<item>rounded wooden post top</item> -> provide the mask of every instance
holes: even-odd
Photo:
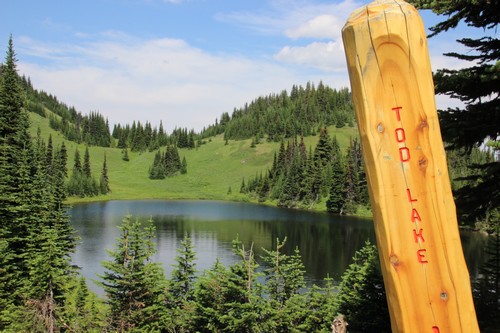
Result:
[[[368,20],[384,18],[386,14],[391,13],[403,13],[407,14],[411,12],[418,14],[417,10],[410,4],[404,1],[398,0],[377,0],[370,3],[363,7],[359,8],[351,13],[344,27],[355,25]]]

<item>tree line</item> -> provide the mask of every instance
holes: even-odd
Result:
[[[247,193],[257,198],[261,202],[268,200],[276,200],[278,206],[290,208],[306,208],[326,198],[327,211],[338,214],[354,214],[359,206],[368,206],[369,202],[367,185],[361,153],[361,148],[357,139],[351,139],[346,151],[342,152],[336,137],[332,139],[329,134],[327,128],[321,128],[317,144],[314,149],[307,150],[302,137],[300,142],[295,138],[286,144],[282,141],[278,153],[275,153],[271,169],[266,172],[248,180],[243,179],[240,188],[240,193]]]
[[[148,122],[143,125],[140,121],[134,122],[130,125],[114,125],[112,137],[117,140],[117,147],[123,149],[129,149],[138,152],[153,151],[168,145],[174,145],[179,148],[185,148],[192,149],[196,147],[196,143],[199,139],[196,133],[192,130],[188,131],[187,128],[175,128],[169,136],[164,129],[161,120],[158,128],[154,127]],[[198,145],[202,144],[198,141]]]
[[[88,115],[84,115],[73,107],[70,107],[58,100],[56,96],[34,88],[33,87],[30,79],[23,75],[20,82],[26,96],[25,106],[28,111],[36,113],[49,120],[49,124],[51,128],[62,133],[67,140],[94,146],[109,147],[112,145],[108,120],[97,112],[92,112]]]
[[[84,197],[95,196],[100,194],[105,195],[111,192],[109,181],[107,162],[106,155],[104,157],[101,174],[100,173],[99,183],[92,174],[91,167],[89,150],[87,145],[84,155],[83,164],[82,164],[78,148],[76,148],[74,156],[74,162],[71,175],[66,185],[68,193],[67,195]]]
[[[233,140],[254,138],[258,141],[265,137],[270,141],[279,142],[284,139],[299,136],[306,136],[316,135],[318,128],[334,125],[339,128],[349,125],[354,126],[354,111],[349,90],[345,88],[338,90],[329,87],[320,82],[317,87],[312,83],[308,82],[305,87],[299,85],[293,85],[289,94],[285,89],[280,94],[272,94],[258,98],[241,108],[234,110],[230,116],[226,111],[211,125],[201,131],[200,135],[204,138],[217,135],[224,134],[224,138]]]

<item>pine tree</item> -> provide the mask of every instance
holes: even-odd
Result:
[[[164,179],[166,173],[165,168],[164,157],[165,159],[164,153],[163,155],[159,149],[156,154],[152,165],[149,170],[149,178],[152,179]]]
[[[105,153],[100,180],[100,186],[99,184],[100,189],[100,193],[104,195],[108,194],[111,190],[109,186],[109,181],[107,163],[106,155]]]
[[[187,172],[187,162],[185,157],[184,155],[181,163],[180,173],[182,174],[186,174]]]
[[[129,157],[128,153],[128,149],[126,148],[125,147],[122,151],[122,160],[123,160],[127,162],[130,160]]]
[[[75,173],[81,173],[83,172],[80,155],[78,148],[75,150],[74,159],[74,163],[72,172]]]
[[[83,166],[81,165],[80,156],[78,149],[75,150],[74,162],[73,171],[67,185],[68,194],[71,195],[82,196],[80,197],[99,195],[99,187],[95,179],[93,178],[91,173],[90,158],[88,147],[86,147]]]
[[[154,231],[151,219],[143,229],[138,219],[133,222],[131,216],[127,215],[120,226],[121,234],[113,251],[108,251],[112,260],[103,262],[105,270],[104,274],[100,276],[102,280],[101,284],[106,293],[110,309],[110,329],[120,332],[125,332],[130,330],[159,331],[165,323],[165,300],[166,280],[163,274],[163,270],[159,264],[151,262],[151,258],[155,252],[152,240]]]
[[[349,325],[349,332],[391,332],[390,319],[383,281],[379,266],[377,249],[367,241],[364,247],[356,252],[353,258],[353,262],[343,274],[339,288],[339,292],[335,301],[335,313],[344,315]]]
[[[60,325],[54,319],[62,316],[68,282],[73,276],[69,255],[74,250],[75,240],[65,212],[63,202],[65,198],[64,188],[57,186],[63,183],[66,173],[66,154],[64,145],[60,151],[55,151],[50,137],[47,145],[39,138],[35,146],[28,133],[29,125],[27,115],[22,108],[23,100],[15,67],[15,59],[11,37],[6,63],[2,68],[0,82],[0,215],[0,246],[2,250],[0,288],[1,309],[0,320],[0,331],[41,331],[50,332],[58,330]]]
[[[88,145],[85,150],[83,165],[82,171],[84,175],[88,178],[90,178],[92,177],[90,160],[90,156],[88,148]],[[76,160],[75,163],[76,165]]]
[[[328,212],[339,214],[343,214],[346,201],[345,178],[345,168],[342,160],[340,156],[333,161],[333,179],[332,184],[330,190],[329,197],[326,204]]]
[[[0,315],[0,331],[10,324],[9,313],[12,306],[21,305],[21,297],[20,292],[28,272],[26,261],[26,250],[29,234],[30,208],[29,203],[34,165],[33,158],[34,154],[28,130],[29,126],[27,113],[23,110],[24,102],[24,97],[17,73],[15,52],[14,51],[12,37],[10,37],[5,62],[0,68],[0,224],[0,247],[2,247],[0,281],[0,304],[2,308]]]
[[[263,331],[262,315],[264,311],[260,290],[258,286],[258,275],[255,270],[257,266],[253,258],[253,252],[252,245],[247,252],[238,239],[233,242],[233,252],[242,259],[228,268],[224,267],[218,260],[208,272],[201,276],[198,282],[195,295],[195,322],[193,331],[230,332],[250,333]]]
[[[264,177],[258,193],[258,201],[261,202],[265,202],[266,198],[267,199],[270,189],[270,186],[269,179],[266,175],[266,177]]]
[[[264,249],[265,254],[262,258],[270,267],[264,270],[264,274],[266,281],[266,286],[270,299],[276,301],[280,306],[284,306],[286,301],[299,292],[301,288],[305,287],[304,275],[305,271],[298,248],[297,250],[296,248],[293,256],[289,256],[283,253],[283,248],[286,242],[286,236],[282,242],[278,239],[276,241],[276,250],[268,250]]]
[[[343,211],[347,214],[352,214],[356,212],[359,194],[358,196],[358,189],[359,179],[358,166],[355,147],[352,140],[351,140],[347,151],[345,165],[344,182],[344,186],[345,202]]]
[[[187,233],[186,233],[183,240],[181,242],[181,247],[177,248],[176,264],[171,274],[172,274],[170,292],[174,300],[177,304],[181,304],[184,301],[192,300],[193,296],[193,290],[196,270],[195,267],[195,262],[196,256],[193,247],[191,239]]]

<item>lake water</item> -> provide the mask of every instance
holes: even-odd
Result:
[[[342,217],[324,213],[317,213],[264,206],[255,204],[211,201],[176,201],[146,200],[144,201],[117,201],[77,204],[70,209],[71,221],[81,240],[73,256],[73,263],[82,268],[82,275],[89,279],[98,279],[97,275],[104,272],[101,262],[109,259],[106,249],[113,249],[120,232],[118,228],[124,216],[128,214],[144,222],[152,216],[157,233],[157,252],[153,259],[163,264],[168,278],[177,254],[176,250],[186,233],[191,237],[197,255],[196,268],[200,272],[211,267],[218,257],[222,263],[228,265],[239,259],[232,253],[232,241],[238,236],[248,250],[253,242],[257,261],[262,264],[259,256],[263,254],[262,248],[271,249],[275,248],[277,239],[283,240],[287,236],[284,252],[291,255],[298,246],[306,269],[305,277],[308,284],[323,285],[324,278],[329,276],[338,282],[342,274],[350,263],[354,253],[364,245],[367,240],[376,243],[372,220],[352,217]],[[471,275],[477,277],[479,265],[484,261],[484,249],[486,237],[476,233],[462,233],[464,251]],[[92,290],[102,294],[95,284],[89,283]]]

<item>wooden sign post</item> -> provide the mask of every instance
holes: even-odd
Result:
[[[442,139],[435,104],[434,90],[426,37],[422,21],[416,9],[402,0],[387,0],[374,2],[352,13],[342,31],[354,102],[365,162],[380,258],[391,318],[392,332],[465,333],[479,332],[473,303],[469,276],[462,250]]]

